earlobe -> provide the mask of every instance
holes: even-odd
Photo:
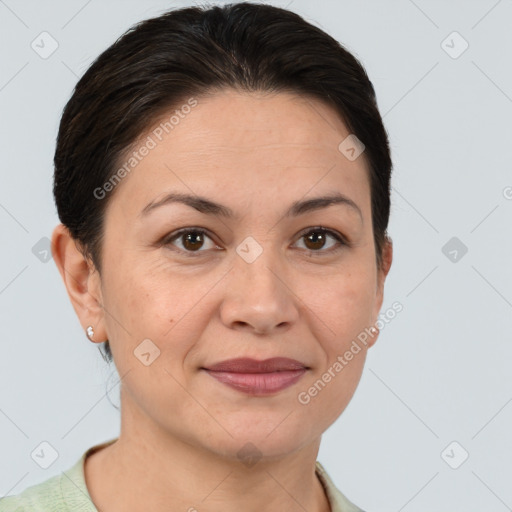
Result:
[[[90,324],[94,326],[95,342],[103,342],[107,337],[104,324],[104,316],[99,275],[93,264],[80,251],[76,240],[72,238],[68,230],[63,224],[59,224],[54,229],[52,236],[52,255],[63,280],[66,290],[84,331]]]

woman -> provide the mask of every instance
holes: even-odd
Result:
[[[392,242],[387,235],[391,165],[387,135],[377,108],[374,89],[361,64],[332,38],[290,11],[265,5],[242,3],[218,7],[177,9],[134,26],[100,56],[80,80],[62,115],[55,156],[54,192],[60,223],[53,232],[52,251],[71,301],[88,338],[103,348],[121,376],[121,436],[88,449],[70,470],[0,501],[0,510],[196,511],[361,511],[340,492],[316,458],[323,432],[342,414],[356,390],[368,350],[378,338],[377,320],[383,299],[384,282],[392,261]]]

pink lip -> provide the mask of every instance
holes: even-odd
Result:
[[[253,395],[266,395],[278,392],[296,383],[304,374],[309,369],[304,364],[292,359],[279,357],[260,361],[248,358],[243,358],[233,359],[221,362],[207,368],[202,368],[209,374],[221,382],[240,391]]]

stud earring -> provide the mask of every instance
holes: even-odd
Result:
[[[90,340],[93,341],[94,331],[92,326],[88,326],[86,330],[87,335]]]

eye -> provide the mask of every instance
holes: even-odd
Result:
[[[213,241],[206,230],[199,228],[184,228],[164,238],[161,243],[166,246],[173,245],[177,247],[178,251],[183,253],[187,256],[199,256],[201,252],[205,252],[209,249],[215,248],[220,249]],[[349,246],[348,241],[340,234],[334,231],[319,226],[303,231],[299,239],[305,241],[305,248],[310,254],[319,253],[318,255],[336,252],[345,246]],[[324,250],[326,243],[330,237],[334,242]],[[210,247],[205,243],[206,239],[211,241]],[[179,240],[180,244],[175,243]]]
[[[336,232],[319,226],[314,228],[308,228],[308,230],[301,235],[299,240],[305,240],[306,249],[312,254],[317,253],[330,253],[338,251],[345,246],[349,246],[348,241],[343,236]],[[327,250],[320,250],[325,247],[326,241],[329,238],[333,239],[334,243],[329,246]]]
[[[196,253],[204,252],[210,248],[218,247],[203,228],[187,228],[178,231],[165,238],[162,242],[163,245],[176,245],[173,241],[181,241],[181,247],[178,245],[178,249],[182,252],[186,253],[187,256],[196,256]],[[203,251],[199,250],[204,247],[205,239],[209,239],[212,243],[212,247],[207,247]]]

